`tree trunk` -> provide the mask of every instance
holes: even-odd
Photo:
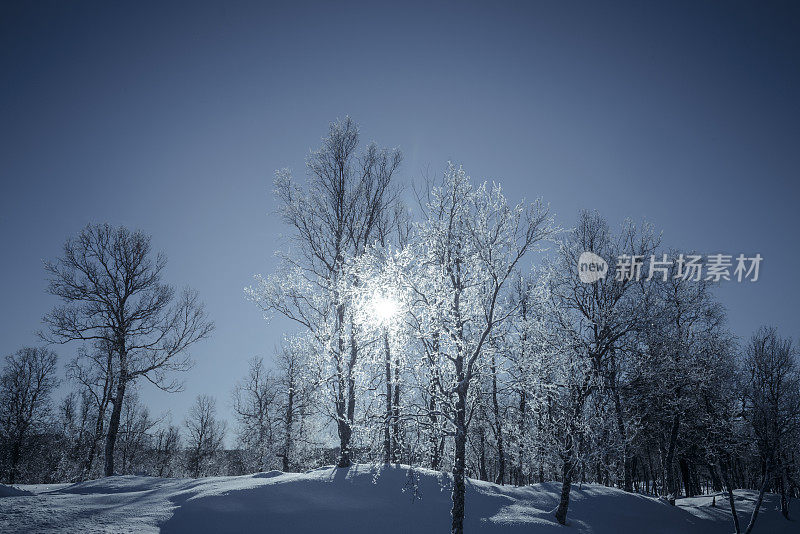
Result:
[[[723,462],[721,463],[720,469],[724,485],[725,485],[727,492],[736,534],[740,534],[741,531],[737,513],[736,511],[733,490],[728,473],[727,465]]]
[[[388,333],[385,329],[383,333],[384,349],[385,378],[386,394],[386,408],[384,426],[384,463],[389,463],[393,457],[393,447],[392,447],[390,430],[393,414],[392,399],[393,401],[391,358]]]
[[[430,445],[430,462],[432,470],[439,470],[441,461],[440,446],[440,441],[436,429],[437,422],[438,418],[435,413],[436,407],[436,402],[431,391],[431,397],[429,403],[429,417],[431,424]],[[433,391],[433,384],[431,388]]]
[[[116,394],[111,400],[113,406],[106,439],[105,450],[105,457],[104,476],[114,476],[114,453],[117,436],[119,428],[122,407],[126,386],[126,378],[120,377],[116,390]]]
[[[293,433],[294,388],[294,378],[292,374],[289,379],[287,399],[286,422],[286,428],[284,448],[282,459],[282,468],[284,472],[288,472],[290,468],[290,456]],[[293,363],[290,372],[290,373],[294,373]]]
[[[789,484],[787,474],[787,467],[781,465],[780,474],[781,500],[781,512],[785,519],[789,520],[789,501],[787,495],[789,488]]]
[[[352,464],[350,445],[352,434],[352,424],[354,419],[355,403],[355,378],[353,372],[358,356],[358,347],[356,341],[356,325],[351,319],[350,328],[350,356],[346,370],[342,368],[343,351],[345,343],[343,337],[339,338],[340,356],[337,371],[340,390],[337,399],[337,428],[340,439],[340,456],[338,467],[345,468]]]
[[[525,391],[521,390],[520,391],[518,435],[518,454],[516,470],[517,485],[524,485],[523,474],[524,450],[525,426],[526,396]]]
[[[651,481],[651,490],[654,495],[658,495],[657,478],[657,474],[653,464],[652,456],[649,449],[647,453],[648,457],[648,466],[649,476],[652,480]]]
[[[105,413],[109,401],[108,394],[105,394],[101,404],[98,408],[97,418],[95,424],[95,428],[91,443],[86,460],[84,470],[84,479],[88,479],[91,475],[98,446],[103,436],[105,417]]]
[[[765,470],[764,470],[762,486],[757,499],[755,507],[752,513],[750,521],[746,530],[745,529],[745,534],[750,534],[753,528],[757,518],[763,499],[763,497],[769,483],[769,477],[770,471],[768,465],[765,465]]]
[[[486,457],[485,430],[481,427],[480,436],[480,444],[479,467],[479,479],[482,481],[488,481],[488,477],[486,465]]]
[[[104,412],[100,415],[98,415],[98,423],[95,428],[95,432],[92,438],[91,442],[85,463],[84,470],[84,479],[88,479],[91,475],[92,470],[99,443],[102,438],[102,422],[99,418],[104,417]]]
[[[693,495],[691,482],[690,477],[690,471],[688,462],[685,457],[681,456],[679,459],[679,465],[683,482],[684,489],[684,493],[686,497],[692,497]]]
[[[674,417],[670,434],[670,440],[664,468],[665,470],[666,483],[669,494],[669,503],[673,505],[675,504],[675,498],[677,495],[677,487],[673,468],[674,458],[680,421],[680,414],[676,414]]]
[[[452,515],[451,534],[463,534],[463,526],[465,511],[465,467],[466,445],[466,408],[467,386],[463,378],[456,389],[457,396],[455,420],[454,453],[452,503],[451,517]],[[459,375],[463,374],[459,368]]]
[[[544,469],[544,458],[545,452],[544,447],[542,444],[542,440],[539,440],[539,444],[537,448],[537,453],[539,457],[539,464],[538,481],[540,484],[545,482]],[[537,429],[540,436],[543,428],[542,416],[542,412],[540,410],[537,419]],[[550,404],[550,400],[548,397],[548,414],[551,408]]]
[[[571,482],[574,460],[572,456],[571,444],[570,446],[567,455],[564,456],[562,466],[562,489],[559,504],[556,510],[555,515],[556,519],[561,525],[565,525],[569,503],[571,487]]]
[[[392,459],[393,464],[399,462],[401,453],[400,424],[400,364],[399,355],[396,354],[394,362],[394,387],[392,409],[392,415],[393,419],[392,424],[393,442]]]
[[[440,384],[436,364],[439,348],[439,336],[438,332],[434,332],[429,357],[429,364],[431,376],[429,386],[429,409],[428,413],[431,426],[430,441],[430,461],[432,470],[439,470],[441,461],[441,450],[443,439],[441,441],[437,431],[437,426],[438,418],[436,414],[436,397]]]
[[[493,412],[495,424],[495,437],[497,442],[498,464],[498,471],[495,483],[503,485],[505,477],[505,456],[503,438],[503,432],[502,421],[500,415],[499,404],[497,391],[497,371],[495,358],[492,354],[491,361],[492,385]]]
[[[103,436],[105,421],[105,415],[110,399],[110,395],[114,388],[113,360],[115,351],[107,350],[106,367],[103,388],[103,395],[98,407],[98,411],[93,438],[85,465],[84,472],[84,480],[90,477],[98,447]]]
[[[721,482],[716,470],[713,465],[707,464],[711,480],[711,488],[714,492],[718,492],[724,489],[722,482]]]
[[[92,438],[87,454],[87,457],[84,464],[83,475],[81,476],[81,480],[86,480],[90,478],[92,469],[94,464],[94,459],[97,453],[97,448],[99,444],[100,440],[102,436],[96,433]]]
[[[344,367],[345,349],[346,345],[344,329],[344,304],[338,304],[336,317],[337,349],[334,355],[336,366],[336,396],[335,403],[337,422],[337,431],[340,441],[340,455],[337,465],[342,468],[349,467],[351,463],[349,448],[352,431],[348,417],[348,375]]]
[[[586,398],[588,394],[587,384],[590,376],[586,375],[583,386],[576,392],[572,393],[573,410],[571,422],[569,421],[565,437],[566,441],[564,451],[562,455],[562,489],[559,504],[554,515],[560,524],[565,525],[569,503],[570,492],[573,472],[576,465],[576,437],[578,434],[578,421],[582,416]]]
[[[351,464],[351,460],[349,451],[349,447],[352,431],[348,421],[345,418],[345,413],[337,414],[339,418],[337,425],[338,434],[340,439],[340,457],[337,466],[341,468],[349,467]]]
[[[625,492],[633,492],[632,481],[632,470],[629,446],[627,439],[626,431],[620,397],[617,387],[612,387],[615,410],[616,420],[619,437],[622,441],[623,445],[623,455],[624,479],[623,486]]]

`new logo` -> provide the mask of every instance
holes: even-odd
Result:
[[[605,277],[608,271],[608,263],[601,257],[594,253],[586,251],[581,254],[578,260],[578,272],[580,280],[584,283],[593,283]]]

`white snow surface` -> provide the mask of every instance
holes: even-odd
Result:
[[[300,474],[273,472],[234,477],[214,477],[198,479],[167,479],[131,476],[119,476],[75,484],[17,486],[32,494],[0,497],[0,533],[61,532],[268,533],[447,533],[450,525],[450,476],[441,473],[402,466],[356,465],[348,469],[327,467]],[[465,533],[544,533],[548,532],[613,533],[670,533],[727,534],[734,531],[726,496],[717,493],[716,507],[712,507],[712,496],[679,499],[675,508],[658,499],[592,484],[573,486],[567,528],[557,524],[553,516],[560,489],[559,483],[537,484],[520,488],[467,480]],[[799,533],[800,521],[786,521],[779,513],[777,495],[767,495],[753,533]],[[757,492],[736,490],[736,503],[743,528],[747,523]],[[792,501],[791,516],[800,517],[800,504]]]

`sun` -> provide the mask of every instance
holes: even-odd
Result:
[[[394,299],[384,294],[376,293],[372,298],[370,302],[370,312],[372,315],[371,319],[376,323],[380,325],[385,325],[398,314],[400,307],[398,302]]]

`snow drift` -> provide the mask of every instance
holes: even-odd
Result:
[[[401,466],[358,465],[349,469],[323,468],[301,474],[273,472],[235,477],[218,477],[193,480],[122,476],[70,485],[25,487],[35,494],[0,499],[0,532],[162,532],[166,533],[289,532],[301,534],[325,532],[348,533],[444,533],[450,530],[450,477],[444,474]],[[675,508],[657,499],[597,485],[573,486],[568,532],[615,533],[619,532],[724,534],[733,530],[725,499],[717,496],[715,508],[711,496],[680,500]],[[552,513],[558,502],[559,483],[547,483],[518,488],[468,480],[466,533],[565,532],[565,528],[556,523]],[[776,496],[768,495],[754,532],[787,533],[798,531],[798,522],[781,518]],[[752,509],[755,492],[737,491],[737,504],[742,522]],[[792,514],[800,514],[800,507],[793,503]]]

